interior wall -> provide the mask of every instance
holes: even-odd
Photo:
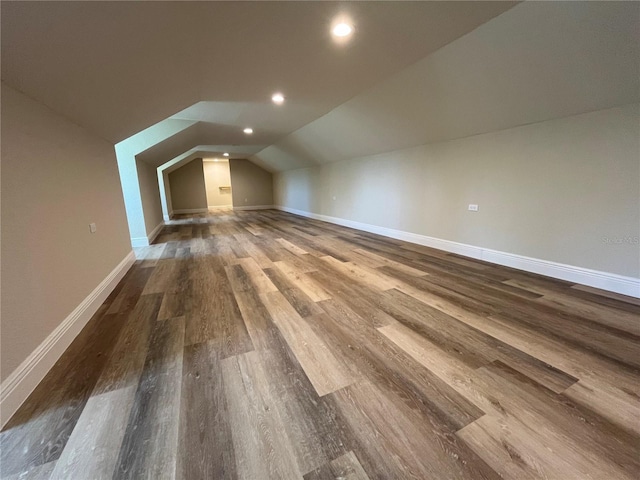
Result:
[[[204,177],[208,207],[228,207],[232,206],[232,196],[231,189],[222,189],[219,187],[230,187],[231,185],[229,161],[203,161]]]
[[[147,226],[156,219],[146,220],[145,215],[145,208],[143,204],[139,174],[137,155],[148,150],[154,145],[183,131],[193,126],[195,122],[181,120],[167,119],[151,126],[140,132],[115,145],[116,154],[131,241],[133,245],[140,246],[148,244],[148,235],[151,231]],[[147,181],[147,185],[151,184]]]
[[[274,180],[275,202],[280,206],[414,233],[480,247],[632,277],[640,277],[638,242],[640,235],[640,104],[623,106],[460,139],[276,174]],[[479,212],[468,211],[468,204],[479,204]]]
[[[178,213],[182,210],[207,210],[207,199],[204,178],[203,162],[201,158],[197,158],[174,171],[169,174],[170,194],[172,207],[174,212]]]
[[[163,217],[157,172],[157,168],[137,159],[136,165],[145,225],[146,235],[149,236],[159,225],[163,223]]]
[[[105,278],[131,251],[129,235],[113,145],[76,125],[3,83],[2,87],[1,128],[2,145],[1,212],[2,216],[1,261],[2,276],[12,281],[2,283],[1,326],[1,380],[6,379],[41,343]],[[96,222],[97,232],[91,235],[88,225]]]
[[[231,159],[229,162],[232,187],[233,207],[264,206],[268,206],[273,205],[273,177],[271,173],[245,159]]]
[[[445,141],[633,103],[640,102],[640,2],[572,1],[525,1],[406,68],[393,74],[321,117],[290,134],[251,157],[256,163],[271,170],[283,171]]]

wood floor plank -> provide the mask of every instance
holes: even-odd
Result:
[[[579,297],[598,303],[614,307],[636,310],[631,307],[634,306],[640,306],[640,298],[636,298],[603,290],[588,286],[576,284],[570,287],[577,292],[582,292],[584,295],[578,295]]]
[[[134,266],[130,271],[130,276],[128,275],[126,279],[126,287],[121,289],[119,294],[112,301],[107,312],[109,314],[116,314],[122,312],[129,312],[137,302],[154,270],[147,268],[139,268]]]
[[[332,266],[332,268],[341,273],[353,281],[358,282],[383,291],[397,287],[398,283],[391,278],[379,272],[380,271],[370,270],[364,266],[360,266],[351,262],[344,263],[330,256],[326,256],[321,258]]]
[[[55,466],[56,461],[53,461],[48,463],[36,466],[11,475],[5,475],[4,468],[0,467],[0,473],[4,480],[48,480]]]
[[[305,475],[303,480],[334,480],[338,479],[351,480],[369,480],[369,477],[358,460],[354,453],[351,451],[346,454],[333,460],[329,463]]]
[[[368,437],[377,439],[377,441],[368,443],[365,448],[369,449],[369,457],[378,456],[390,459],[386,463],[390,467],[387,478],[439,478],[476,479],[499,479],[499,475],[469,448],[455,436],[419,421],[419,417],[412,411],[396,400],[393,394],[383,391],[368,383],[358,383],[336,393],[336,402],[341,413],[352,428],[357,429]]]
[[[342,353],[343,363],[351,363],[357,368],[359,373],[373,383],[383,386],[393,392],[413,408],[452,431],[456,431],[485,413],[468,399],[458,393],[449,385],[404,352],[375,329],[371,329],[369,325],[347,307],[334,300],[320,303],[327,314],[318,318],[306,319],[309,325],[314,325],[318,333],[323,332],[323,338]]]
[[[162,229],[153,246],[136,249],[137,261],[43,381],[0,433],[0,478],[155,478],[400,479],[635,479],[640,469],[640,301],[630,298],[382,236],[272,210],[240,211],[226,209],[191,215],[177,215]]]
[[[144,268],[155,267],[160,259],[163,257],[163,253],[167,246],[167,244],[155,244],[151,245],[134,249],[134,253],[136,254],[136,258],[139,259],[139,267]]]
[[[373,328],[390,324],[395,322],[395,319],[377,307],[375,299],[377,295],[374,291],[364,288],[360,285],[355,285],[345,279],[341,276],[332,275],[330,271],[319,271],[308,274],[313,280],[328,292],[328,295],[347,305],[361,317],[368,320],[371,327]]]
[[[261,268],[267,268],[272,267],[273,263],[258,246],[249,239],[246,238],[241,235],[234,235],[235,239],[241,244],[248,255],[256,261]]]
[[[327,291],[306,274],[298,270],[289,263],[281,261],[274,262],[274,264],[279,270],[293,282],[311,299],[316,302],[330,299],[331,297]]]
[[[265,274],[256,261],[251,258],[239,260],[239,264],[243,267],[258,293],[266,293],[279,291],[277,288]]]
[[[445,350],[453,353],[474,368],[490,363],[495,360],[500,360],[552,390],[559,393],[575,383],[577,378],[537,359],[491,336],[441,312],[437,309],[423,304],[412,297],[396,290],[391,290],[383,294],[381,301],[389,313],[401,323]]]
[[[353,383],[354,379],[349,371],[340,361],[335,358],[325,343],[308,326],[280,292],[259,295],[262,301],[282,335],[295,355],[320,397]]]
[[[224,356],[239,354],[252,350],[253,346],[240,312],[224,266],[221,260],[214,257],[207,257],[200,260],[191,275],[191,289],[189,295],[190,310],[185,312],[186,322],[186,331],[185,344],[189,345],[219,339],[219,346],[224,349]]]
[[[350,259],[357,264],[362,264],[371,268],[379,268],[385,266],[390,266],[409,275],[419,277],[428,275],[428,273],[417,268],[406,265],[386,258],[363,249],[360,248],[352,250]]]
[[[176,269],[179,268],[179,262],[172,259],[160,259],[158,262],[145,286],[143,294],[159,293],[163,293],[169,289],[174,282]]]
[[[179,435],[177,454],[176,479],[183,480],[198,478],[233,479],[237,477],[235,454],[231,436],[232,424],[229,418],[229,409],[225,393],[222,372],[222,355],[216,341],[187,346],[184,350],[182,376]]]
[[[222,361],[222,371],[230,422],[233,426],[232,433],[238,479],[298,479],[303,477],[295,459],[289,438],[283,434],[284,426],[277,409],[272,407],[273,403],[258,352],[254,351],[244,354],[227,358]]]
[[[185,325],[184,316],[154,323],[149,342],[149,348],[120,450],[113,477],[118,479],[161,478],[174,478],[176,470],[181,384]]]
[[[124,314],[104,315],[108,305],[98,311],[40,384],[7,424],[0,436],[0,471],[2,475],[17,474],[27,469],[32,470],[37,466],[47,464],[52,465],[60,456],[78,419],[81,414],[100,375],[127,318]]]
[[[293,254],[296,255],[303,255],[308,254],[308,252],[287,240],[283,238],[279,238],[275,240],[282,246]]]
[[[486,434],[493,436],[507,453],[525,463],[542,478],[617,478],[632,479],[637,473],[639,464],[634,443],[626,433],[617,432],[616,437],[622,440],[623,449],[617,449],[615,445],[603,445],[598,440],[608,428],[618,429],[614,425],[600,419],[587,410],[582,410],[561,395],[557,395],[541,387],[507,366],[498,362],[481,368],[473,380],[474,386],[482,395],[487,403],[483,406],[489,415],[466,427],[457,435],[466,440],[466,432],[484,428]],[[481,448],[476,444],[473,448],[477,451],[486,451],[486,445]],[[499,464],[492,464],[499,471],[503,469]],[[525,418],[529,419],[526,424],[521,421]],[[509,427],[500,429],[501,424]]]
[[[85,406],[51,475],[51,479],[86,478],[110,478],[115,470],[119,449],[125,432],[130,411],[133,405],[148,348],[148,340],[160,306],[161,294],[142,295],[130,314],[90,397]]]
[[[271,280],[285,297],[302,317],[306,317],[312,315],[322,313],[322,311],[311,298],[295,285],[290,278],[284,275],[281,270],[274,268],[264,269],[265,273]]]
[[[330,408],[329,404],[319,397],[315,389],[283,337],[278,335],[277,342],[272,348],[260,351],[260,358],[265,373],[274,407],[278,409],[280,417],[283,421],[283,429],[289,439],[298,467],[302,473],[309,472],[346,453],[347,449],[343,432],[343,426],[338,423]]]

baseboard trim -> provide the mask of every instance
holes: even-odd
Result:
[[[163,218],[164,222],[170,222],[174,214],[174,212],[172,211],[167,215],[163,215]]]
[[[278,208],[273,205],[257,205],[255,206],[235,206],[234,205],[233,210],[239,211],[250,210],[262,210],[273,209]]]
[[[301,216],[381,235],[485,261],[538,274],[589,286],[633,297],[640,298],[640,279],[534,258],[485,248],[388,228],[330,216],[317,214],[282,206],[274,206],[276,209]]]
[[[145,237],[132,237],[131,240],[132,247],[136,248],[137,247],[142,247],[151,245],[160,232],[162,228],[165,224],[164,221],[155,227],[149,235]]]
[[[165,224],[163,220],[162,222],[160,222],[148,236],[148,240],[149,244],[152,244],[153,242],[157,237],[161,231]]]
[[[171,217],[174,214],[189,214],[206,213],[208,212],[208,208],[198,208],[194,209],[179,209],[175,210],[171,213]]]
[[[4,426],[11,417],[28,397],[100,307],[135,261],[135,254],[131,251],[109,274],[61,323],[0,385],[0,426]]]
[[[233,207],[232,203],[227,205],[218,205],[208,206],[208,210],[223,209],[228,209]]]

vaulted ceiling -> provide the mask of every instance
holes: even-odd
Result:
[[[2,80],[115,144],[153,126],[154,132],[167,131],[137,153],[137,158],[158,167],[171,160],[191,158],[197,153],[229,151],[233,157],[247,157],[270,171],[279,171],[388,151],[639,101],[640,34],[638,2],[523,2],[423,2],[1,2],[2,39]],[[329,35],[332,19],[347,14],[356,25],[352,40],[340,46]],[[274,91],[285,92],[286,104],[276,107],[269,99]],[[252,126],[254,135],[244,135],[243,127]]]
[[[2,80],[74,121],[115,144],[169,117],[200,122],[140,156],[157,165],[197,145],[227,145],[246,146],[245,156],[273,144],[385,78],[419,60],[511,7],[511,2],[75,2],[2,2]],[[329,32],[333,18],[346,14],[354,20],[356,33],[348,44],[336,45]],[[288,99],[280,108],[269,101],[273,91],[283,91]],[[256,132],[248,138],[241,129],[249,124]]]

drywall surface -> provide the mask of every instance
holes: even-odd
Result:
[[[225,207],[232,206],[232,194],[230,188],[220,188],[223,187],[231,187],[230,170],[228,161],[205,161],[203,164],[205,185],[206,189],[207,203],[209,207]]]
[[[521,3],[403,70],[392,75],[326,114],[251,157],[256,163],[273,171],[281,171],[375,154],[510,128],[517,126],[604,109],[640,101],[640,2],[536,2]]]
[[[1,327],[1,379],[5,379],[109,274],[131,250],[124,206],[113,145],[61,117],[51,110],[3,84],[1,114],[2,157],[1,202],[2,213],[1,270],[6,281],[2,284]],[[96,223],[97,233],[89,233],[89,223]]]
[[[273,182],[276,205],[550,261],[638,278],[640,274],[639,240],[640,234],[640,104],[623,106],[460,139],[276,174]],[[479,204],[479,212],[468,211],[468,204]]]
[[[160,200],[160,195],[157,172],[155,167],[140,160],[136,160],[137,173],[140,191],[140,195],[144,214],[145,227],[147,236],[163,222],[163,215]]]
[[[245,159],[233,159],[229,161],[231,177],[233,198],[233,207],[254,206],[262,206],[273,205],[273,179],[271,173]]]
[[[203,162],[201,158],[197,158],[169,174],[169,178],[171,203],[174,213],[183,210],[207,209],[207,203],[206,190],[204,181]]]
[[[148,225],[153,222],[155,218],[150,219],[145,218],[147,206],[143,206],[138,163],[136,157],[140,152],[144,152],[162,140],[176,135],[194,125],[195,122],[180,120],[168,119],[149,127],[138,133],[115,145],[116,154],[131,240],[133,244],[145,244],[149,230]],[[149,197],[145,200],[148,204]],[[151,183],[147,181],[147,186]]]

